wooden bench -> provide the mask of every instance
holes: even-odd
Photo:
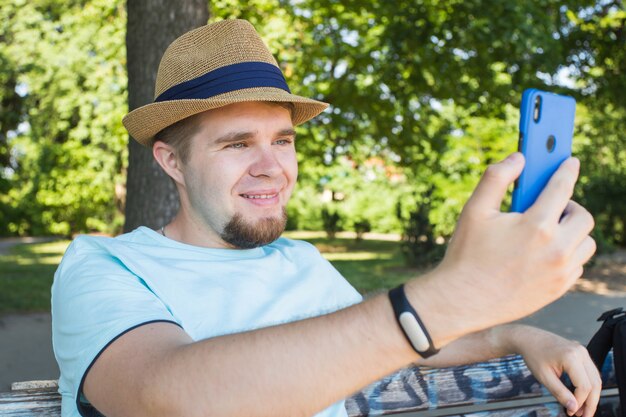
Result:
[[[486,362],[453,368],[437,369],[408,367],[369,386],[347,399],[346,406],[350,417],[383,415],[407,417],[462,416],[469,417],[518,417],[522,416],[545,417],[566,416],[564,410],[548,392],[533,378],[520,356],[509,356]],[[57,392],[57,381],[32,381],[13,384],[11,392],[0,393],[0,416],[60,416],[60,396]],[[605,362],[602,370],[603,390],[598,417],[619,417],[618,412],[619,399],[616,384],[612,353]]]

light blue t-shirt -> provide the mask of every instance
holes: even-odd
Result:
[[[213,249],[192,246],[169,239],[146,227],[140,227],[133,232],[113,238],[80,236],[70,245],[55,275],[52,291],[52,319],[54,352],[60,367],[59,391],[62,396],[62,416],[97,415],[82,394],[84,376],[101,351],[119,336],[136,326],[155,321],[167,321],[179,325],[196,341],[212,337],[255,329],[329,313],[360,302],[362,297],[320,254],[315,247],[305,242],[282,238],[266,246],[247,250]],[[326,417],[347,416],[344,405],[341,401],[317,415]]]

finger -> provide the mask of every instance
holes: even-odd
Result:
[[[585,402],[586,402],[589,396],[591,391],[588,385],[577,387],[574,392],[574,396],[576,397],[577,404],[582,405],[575,412],[575,414],[580,417],[583,414],[584,410],[583,410]]]
[[[597,368],[587,354],[587,357],[584,362],[585,368],[587,372],[589,378],[592,383],[592,388],[591,392],[584,405],[584,411],[582,417],[593,417],[595,413],[601,396],[602,384],[601,378]]]
[[[542,383],[548,389],[561,405],[566,408],[568,414],[571,415],[580,408],[575,397],[572,393],[562,382],[557,375],[551,372],[543,374]]]
[[[584,268],[581,266],[576,266],[567,276],[566,288],[568,289],[575,284],[578,279],[581,278],[584,272]]]
[[[583,240],[575,249],[570,259],[573,266],[578,267],[582,266],[587,263],[596,252],[597,246],[595,240],[590,236],[586,236]]]
[[[594,228],[595,224],[593,216],[583,207],[574,201],[570,201],[568,204],[564,215],[559,226],[561,231],[561,239],[569,252],[573,252],[586,238]]]
[[[569,363],[565,370],[569,376],[575,388],[574,393],[578,407],[576,408],[575,412],[581,411],[582,406],[587,400],[592,390],[592,383],[583,364],[581,367],[581,361],[579,356],[575,361]]]
[[[576,249],[572,255],[568,255],[563,262],[567,262],[568,265],[563,266],[566,268],[570,268],[562,278],[565,279],[563,292],[564,292],[576,283],[577,280],[583,275],[584,271],[583,265],[592,257],[596,250],[596,242],[588,235],[583,242]]]
[[[553,175],[544,189],[539,196],[534,204],[527,210],[527,214],[532,217],[557,223],[571,198],[578,175],[580,164],[578,159],[570,157],[562,163],[558,170]]]
[[[501,162],[489,166],[483,175],[478,185],[469,200],[467,206],[470,210],[485,211],[495,210],[499,211],[503,199],[507,191],[509,185],[515,181],[519,176],[524,166],[524,159],[521,153],[517,152],[510,155]]]

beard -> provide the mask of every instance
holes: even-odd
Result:
[[[226,242],[236,248],[245,249],[250,249],[262,246],[271,243],[280,237],[285,228],[287,220],[287,213],[283,207],[281,216],[264,218],[254,223],[246,222],[240,214],[235,214],[226,225],[220,236]]]

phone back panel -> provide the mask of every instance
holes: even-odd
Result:
[[[511,211],[518,212],[523,212],[533,204],[551,177],[561,164],[565,160],[571,155],[571,151],[576,101],[572,97],[554,94],[534,89],[524,90],[522,100],[520,122],[520,143],[519,149],[525,157],[526,165],[516,184],[513,194]],[[541,102],[538,119],[535,121],[535,99],[540,96]],[[547,143],[551,135],[554,137],[554,147],[552,151],[548,150]]]

